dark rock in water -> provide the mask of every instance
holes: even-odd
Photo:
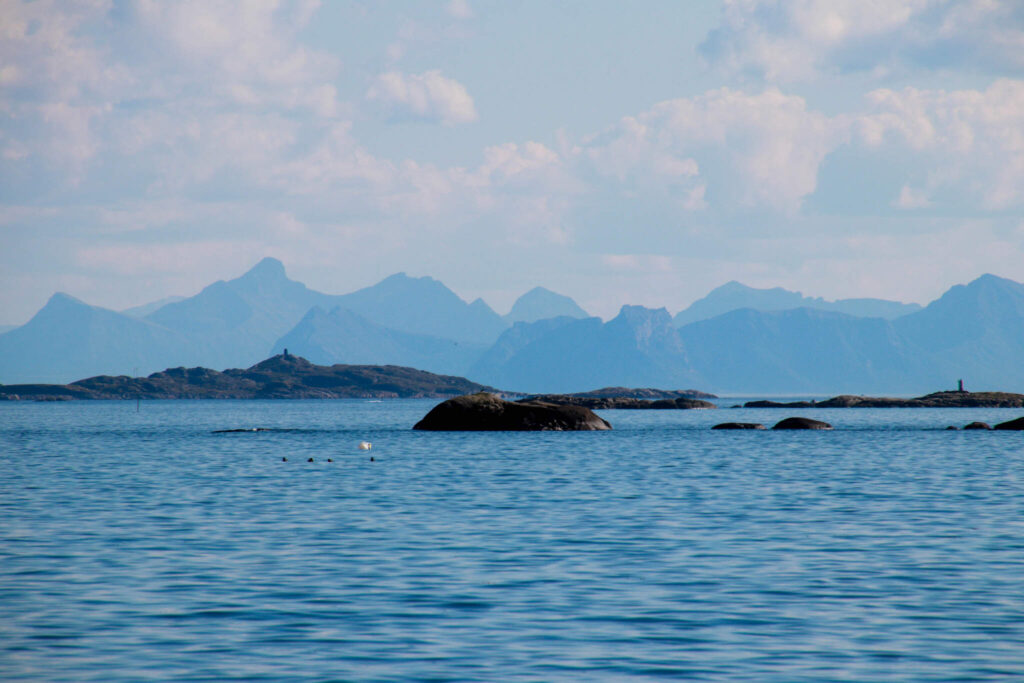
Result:
[[[774,425],[772,429],[777,430],[829,430],[833,429],[832,425],[824,422],[802,417],[791,417],[785,419]]]
[[[991,430],[992,428],[989,424],[982,422],[977,421],[968,424],[963,427],[964,430]]]
[[[419,430],[442,431],[538,431],[609,430],[612,426],[587,408],[573,405],[558,405],[540,402],[510,402],[488,393],[479,393],[450,399],[436,406],[412,428]]]
[[[758,423],[746,423],[729,422],[718,424],[712,427],[713,430],[762,430],[766,429],[765,425]]]
[[[1024,417],[1023,417],[995,425],[993,429],[1000,430],[1013,430],[1020,431],[1024,430]]]
[[[211,433],[217,434],[226,433],[248,433],[269,431],[269,428],[236,428],[232,429],[215,430]]]
[[[956,426],[950,425],[946,427],[945,430],[953,430],[955,431],[959,429]]]

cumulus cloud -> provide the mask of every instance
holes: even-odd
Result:
[[[2,159],[13,163],[42,155],[80,174],[89,160],[118,153],[164,152],[191,139],[218,139],[234,129],[223,126],[226,113],[244,117],[249,134],[259,127],[258,120],[269,122],[265,133],[278,126],[271,120],[287,111],[329,120],[342,112],[332,80],[340,66],[335,57],[300,44],[298,34],[309,22],[318,4],[307,0],[282,3],[274,1],[244,3],[186,0],[169,4],[144,0],[119,9],[107,0],[65,2],[5,0],[1,9],[4,19],[0,24],[0,113],[5,131]],[[250,144],[266,142],[265,135],[257,135]]]
[[[444,76],[437,69],[420,74],[407,74],[393,71],[382,74],[377,77],[366,94],[367,99],[378,103],[397,118],[409,117],[424,120],[437,121],[447,125],[452,125],[476,121],[478,117],[472,98],[462,84]]]
[[[711,62],[731,70],[754,74],[776,83],[812,79],[824,72],[872,71],[883,74],[904,64],[937,67],[973,68],[1000,73],[1024,73],[1024,5],[1011,1],[989,0],[967,0],[959,3],[946,0],[726,0],[722,22],[701,45],[701,53]]]
[[[640,187],[666,183],[677,190],[694,209],[705,205],[705,192],[718,196],[721,203],[737,202],[747,206],[768,206],[784,211],[796,211],[805,197],[815,191],[818,169],[824,157],[844,138],[843,126],[821,113],[809,110],[803,98],[771,89],[757,95],[722,88],[696,97],[665,101],[636,116],[626,117],[617,127],[590,142],[584,150],[597,171],[624,181],[637,175]]]
[[[917,162],[915,166],[928,169],[925,189],[914,191],[904,188],[898,201],[899,206],[922,206],[927,197],[945,195],[947,201],[961,201],[964,206],[990,210],[999,210],[1024,205],[1024,81],[1004,79],[994,82],[988,89],[949,91],[908,88],[897,91],[885,89],[868,94],[869,111],[855,119],[860,138],[868,148],[907,155]]]

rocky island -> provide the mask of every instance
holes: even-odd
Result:
[[[434,407],[413,429],[429,431],[582,431],[611,430],[611,425],[587,408],[573,405],[559,405],[532,400],[507,401],[491,393],[482,392],[450,399]]]
[[[287,352],[272,357],[246,369],[230,369],[220,372],[206,368],[172,368],[140,378],[124,376],[98,376],[63,385],[29,384],[0,386],[0,400],[34,400],[38,401],[71,400],[200,399],[415,398],[444,398],[493,389],[460,377],[446,376],[400,366],[352,365],[319,366]]]
[[[711,409],[718,407],[703,398],[718,398],[714,395],[692,389],[684,390],[664,390],[645,388],[606,387],[595,391],[569,394],[544,394],[528,396],[525,400],[538,401],[560,405],[572,405],[595,409]]]
[[[973,392],[953,390],[937,392],[916,398],[895,398],[842,395],[819,401],[778,402],[767,400],[752,401],[744,404],[744,408],[920,408],[977,407],[999,408],[1010,407],[1024,407],[1024,394],[1001,392]]]

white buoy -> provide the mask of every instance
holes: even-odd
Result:
[[[372,444],[370,442],[366,441],[361,441],[359,444],[359,449],[364,450],[369,450],[372,448]]]

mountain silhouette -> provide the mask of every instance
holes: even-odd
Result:
[[[63,383],[88,375],[114,372],[118,374],[147,373],[167,366],[170,358],[177,364],[195,363],[196,357],[186,338],[179,333],[156,324],[107,309],[91,306],[67,294],[57,292],[26,324],[0,336],[0,375],[5,383],[42,382]]]
[[[144,318],[186,336],[206,365],[217,367],[248,366],[265,357],[275,342],[290,329],[314,306],[329,306],[333,297],[309,289],[301,283],[288,279],[282,262],[273,258],[265,258],[243,275],[233,280],[213,283],[194,296],[167,304]]]
[[[372,286],[333,298],[327,309],[337,307],[350,310],[376,323],[400,332],[480,344],[491,344],[509,325],[479,298],[469,305],[442,283],[430,277],[412,278],[403,273],[397,273]]]
[[[976,388],[1024,387],[1024,365],[1020,362],[1024,355],[1024,285],[1008,279],[986,274],[965,285],[956,285],[921,311],[893,321],[895,329],[905,338],[923,350],[937,370],[943,377],[962,378]]]
[[[870,298],[845,299],[831,302],[818,297],[806,297],[801,294],[778,287],[767,289],[752,288],[736,281],[731,281],[713,290],[674,317],[675,324],[680,327],[689,323],[712,318],[734,310],[749,308],[762,311],[784,310],[804,307],[830,311],[861,317],[877,317],[891,319],[914,312],[921,309],[920,305]]]
[[[565,317],[530,323],[520,323],[503,335],[494,346],[467,374],[474,380],[513,390],[535,393],[566,393],[596,386],[651,387],[669,389],[695,385],[697,378],[689,367],[685,348],[665,309],[649,309],[638,306],[624,306],[617,317],[606,323],[597,318],[577,320]]]
[[[347,295],[325,295],[289,278],[279,260],[267,258],[238,278],[213,283],[194,296],[164,304],[142,318],[90,305],[66,294],[56,293],[28,323],[0,335],[0,383],[67,382],[87,375],[144,373],[175,366],[247,367],[286,347],[319,363],[406,365],[441,373],[464,375],[477,382],[528,393],[570,393],[600,386],[651,387],[670,390],[693,386],[719,393],[775,394],[924,393],[954,386],[962,378],[969,389],[1016,391],[1024,387],[1024,284],[989,274],[952,288],[924,308],[874,299],[827,302],[780,289],[756,290],[734,282],[720,287],[682,313],[703,318],[680,326],[665,310],[626,305],[610,322],[586,316],[569,298],[538,288],[528,291],[512,309],[523,319],[511,325],[480,299],[468,304],[437,280],[397,274]],[[873,315],[855,315],[827,308],[838,306]],[[756,304],[710,314],[746,302]],[[895,310],[913,311],[893,318]]]
[[[293,329],[275,343],[273,353],[279,353],[286,349],[319,364],[330,365],[337,363],[368,365],[401,365],[444,374],[462,374],[475,357],[485,350],[486,346],[428,336],[405,333],[382,326],[350,310],[337,307],[329,312],[314,306]]]
[[[590,316],[571,298],[551,291],[543,287],[535,287],[518,298],[504,319],[510,323],[521,322],[535,322],[539,320],[564,316],[572,318],[586,318]]]
[[[863,318],[808,308],[780,311],[736,310],[711,319],[692,323],[678,330],[687,348],[693,369],[706,381],[704,388],[711,391],[737,393],[802,393],[813,394],[877,392],[906,392],[948,384],[949,379],[931,369],[921,350],[899,334],[891,321],[878,318]]]

